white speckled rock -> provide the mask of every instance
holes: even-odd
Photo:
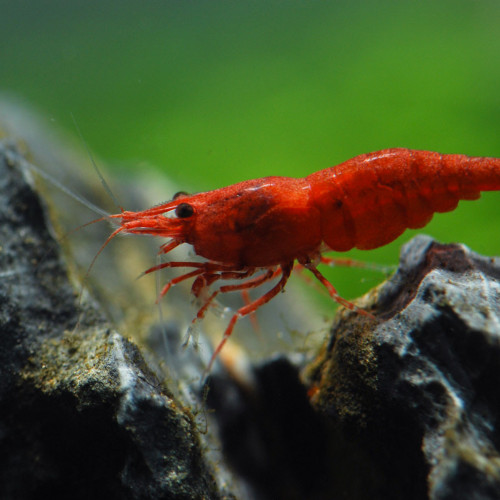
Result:
[[[500,391],[500,260],[479,256],[463,245],[442,245],[425,236],[419,236],[404,246],[398,272],[374,293],[377,322],[371,322],[348,313],[340,316],[334,327],[329,345],[312,372],[312,379],[318,390],[314,398],[315,406],[341,428],[343,438],[349,443],[350,453],[343,457],[344,462],[359,456],[360,475],[342,478],[342,484],[352,482],[364,485],[371,498],[393,498],[446,500],[499,499],[500,485]]]

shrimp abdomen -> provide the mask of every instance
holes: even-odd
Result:
[[[310,183],[314,202],[321,212],[322,239],[332,250],[345,251],[351,248],[372,249],[389,243],[409,228],[419,228],[425,226],[436,212],[445,212],[453,210],[461,199],[477,199],[482,191],[500,190],[500,159],[467,156],[454,154],[448,155],[433,152],[404,149],[389,149],[359,156],[337,166],[320,171],[307,177]]]

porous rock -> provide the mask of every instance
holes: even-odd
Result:
[[[214,479],[203,458],[195,426],[189,413],[182,408],[146,366],[136,346],[112,330],[102,314],[85,294],[82,299],[70,283],[58,246],[46,222],[46,210],[35,191],[29,173],[23,166],[24,159],[13,145],[4,140],[0,142],[0,487],[0,499],[60,498],[154,499],[169,498],[220,498]]]
[[[500,260],[480,256],[460,244],[442,245],[425,236],[418,236],[403,247],[399,269],[395,275],[372,294],[372,308],[376,321],[345,310],[337,316],[330,340],[317,360],[309,367],[307,376],[313,393],[312,402],[317,411],[324,416],[332,431],[332,475],[336,484],[336,498],[383,499],[395,498],[445,500],[500,499],[500,276]]]

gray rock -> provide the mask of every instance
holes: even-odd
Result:
[[[332,471],[340,498],[391,498],[447,500],[500,499],[500,391],[500,261],[496,259],[479,256],[463,245],[443,245],[421,235],[403,247],[400,265],[396,275],[371,295],[377,322],[346,311],[338,315],[329,343],[309,371],[309,380],[314,388],[313,405],[328,421],[336,436],[334,448],[341,452],[333,461],[339,466]]]
[[[23,167],[24,160],[15,147],[3,140],[0,144],[0,447],[0,499],[52,498],[128,498],[132,499],[185,498],[221,498],[213,477],[203,458],[197,430],[192,418],[148,368],[137,348],[111,329],[101,312],[85,295],[81,300],[70,282],[56,242],[46,222],[46,209],[33,188],[29,173]]]

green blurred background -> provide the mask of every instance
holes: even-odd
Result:
[[[1,1],[2,28],[0,32],[0,91],[9,92],[35,106],[58,126],[76,135],[72,113],[92,151],[108,162],[120,166],[122,174],[137,175],[154,165],[186,191],[207,190],[250,178],[272,175],[303,176],[362,153],[393,146],[500,157],[500,4],[499,0],[409,1],[216,1],[8,1]],[[489,193],[478,202],[465,202],[452,214],[439,215],[424,231],[443,241],[462,241],[481,253],[500,255],[500,193]],[[334,269],[328,275],[345,297],[354,297],[383,279],[368,270]],[[401,244],[413,235],[410,231],[392,245],[370,252],[351,252],[351,257],[396,265]]]

